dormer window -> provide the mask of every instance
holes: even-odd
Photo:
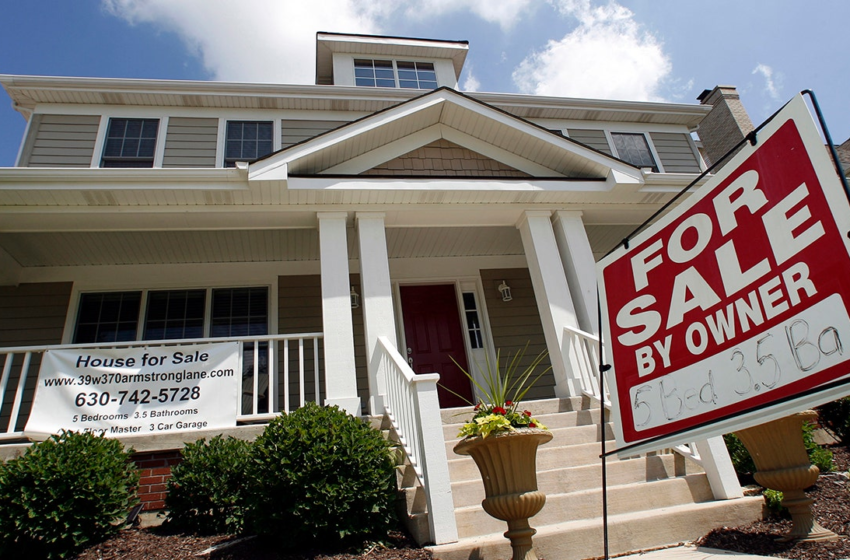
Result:
[[[646,136],[642,133],[624,133],[612,132],[611,135],[618,158],[640,168],[651,168],[654,172],[658,172],[658,166],[651,152]]]
[[[355,85],[363,87],[380,87],[414,89],[437,89],[436,73],[433,63],[427,62],[383,60],[354,59]]]
[[[149,168],[153,167],[156,145],[159,119],[120,118],[110,118],[100,167],[109,168]]]

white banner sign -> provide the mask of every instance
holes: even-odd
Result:
[[[89,432],[115,437],[146,435],[232,427],[236,425],[240,376],[238,342],[150,348],[86,349],[47,350],[43,356],[34,403],[24,433],[32,436],[58,433],[62,430]]]

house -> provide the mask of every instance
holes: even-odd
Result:
[[[714,149],[710,128],[722,131],[729,122],[711,108],[736,102],[734,88],[718,87],[700,105],[560,98],[498,93],[460,93],[457,84],[469,47],[467,42],[319,33],[316,42],[316,85],[295,85],[0,75],[0,82],[27,123],[16,167],[0,169],[0,355],[5,355],[0,391],[0,427],[8,456],[23,439],[44,350],[103,346],[161,348],[178,340],[236,340],[241,373],[235,432],[247,437],[273,416],[311,400],[338,405],[354,415],[388,416],[401,437],[430,513],[425,540],[447,543],[458,539],[439,409],[464,404],[426,375],[419,384],[413,374],[440,373],[440,384],[471,400],[473,388],[450,358],[481,376],[478,365],[497,353],[528,346],[527,360],[545,350],[551,370],[528,397],[532,399],[601,399],[591,354],[580,352],[597,344],[595,262],[707,168],[691,135],[698,128],[704,147]],[[195,431],[133,439],[143,469],[168,464],[182,441],[208,433]],[[713,498],[739,496],[722,468],[712,481]],[[725,449],[702,447],[704,464],[728,465]],[[149,507],[161,506],[161,494],[150,492]]]

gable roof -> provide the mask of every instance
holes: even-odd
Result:
[[[444,139],[501,162],[537,178],[546,179],[608,181],[615,175],[619,178],[613,182],[644,183],[641,171],[632,165],[449,88],[443,87],[269,155],[249,165],[249,180],[285,180],[289,176],[356,176],[373,167],[440,139]]]

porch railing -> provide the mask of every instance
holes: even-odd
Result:
[[[384,407],[410,464],[416,474],[416,478],[426,495],[430,533],[436,545],[458,541],[441,417],[437,394],[438,373],[416,375],[408,364],[386,337],[379,337],[377,348],[380,355],[379,375],[385,379]]]
[[[576,359],[573,363],[577,365],[572,374],[578,377],[583,395],[601,403],[605,408],[610,408],[610,394],[606,380],[600,388],[599,337],[573,327],[565,326],[564,331],[565,339],[569,344],[569,352],[574,355]]]
[[[245,423],[268,421],[283,412],[302,406],[309,400],[322,404],[324,395],[323,378],[320,371],[319,346],[324,333],[305,333],[290,335],[271,335],[246,337],[188,339],[160,341],[143,341],[73,345],[50,345],[0,348],[0,441],[22,438],[37,384],[38,370],[44,351],[57,349],[152,348],[193,344],[231,342],[239,342],[239,369],[242,373],[241,390],[237,421]]]

